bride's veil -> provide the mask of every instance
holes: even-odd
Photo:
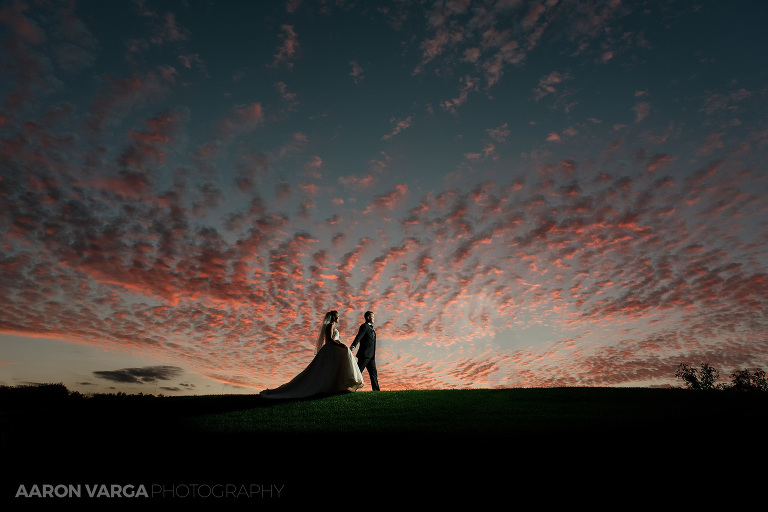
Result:
[[[320,331],[316,343],[315,353],[317,353],[323,345],[325,340],[325,333],[327,325],[331,322],[332,315],[329,311],[325,316],[321,326]]]

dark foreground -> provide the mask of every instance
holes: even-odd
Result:
[[[765,473],[768,395],[719,391],[706,392],[672,389],[560,388],[552,389],[356,393],[296,401],[275,402],[248,395],[192,397],[120,397],[76,400],[60,398],[6,402],[0,412],[0,444],[4,469],[2,498],[16,509],[74,503],[77,507],[122,505],[167,507],[237,505],[248,509],[282,507],[300,502],[380,509],[382,505],[502,504],[512,506],[588,505],[592,509],[612,509],[641,504],[667,508],[723,497],[733,504],[762,503],[762,492],[749,476]]]

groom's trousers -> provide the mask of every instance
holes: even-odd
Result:
[[[377,371],[375,361],[375,355],[370,358],[358,358],[358,366],[361,373],[366,369],[368,370],[369,377],[371,384],[372,390],[376,391],[380,391],[377,376]]]

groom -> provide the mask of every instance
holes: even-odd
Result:
[[[358,366],[361,372],[367,368],[373,391],[379,391],[376,366],[375,362],[376,334],[374,327],[374,313],[370,311],[366,311],[364,315],[366,322],[361,325],[358,333],[351,345],[349,350],[353,350],[359,343],[360,347],[357,354],[358,362]]]

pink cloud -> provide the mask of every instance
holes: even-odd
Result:
[[[272,63],[272,66],[284,66],[288,68],[293,68],[293,61],[297,54],[299,46],[298,37],[292,25],[284,24],[281,26],[282,34],[279,36],[282,41]]]
[[[210,76],[209,75],[206,64],[197,52],[192,54],[180,55],[178,57],[182,64],[185,68],[190,69],[194,66],[206,76]]]
[[[553,133],[548,134],[547,138],[545,139],[549,142],[559,142],[561,141],[561,137],[556,133],[552,132]]]
[[[235,182],[239,190],[246,192],[252,191],[259,178],[267,173],[269,169],[269,160],[267,156],[262,154],[257,154],[245,153],[240,156],[238,161],[235,166],[236,172]]]
[[[89,117],[86,122],[87,126],[95,135],[103,130],[116,125],[133,111],[151,104],[168,95],[168,85],[173,79],[173,74],[166,74],[164,68],[158,70],[149,72],[144,75],[136,74],[124,79],[106,77],[106,86],[103,93],[94,99]]]
[[[476,160],[485,159],[493,157],[495,149],[495,145],[488,143],[485,147],[481,152],[475,153],[465,153],[464,155],[466,159],[471,160]]]
[[[491,129],[485,130],[492,138],[498,142],[506,142],[508,136],[510,135],[511,131],[509,128],[507,123],[505,123],[498,127]]]
[[[421,61],[414,71],[417,74],[421,72],[425,65],[429,63],[441,55],[449,45],[455,44],[463,39],[463,34],[460,27],[450,30],[440,27],[432,37],[423,40],[420,45],[422,53]]]
[[[375,184],[375,178],[372,174],[367,174],[362,176],[354,175],[339,177],[337,182],[342,185],[353,190],[359,190],[369,188]]]
[[[129,39],[126,44],[129,54],[135,54],[149,49],[154,46],[159,46],[171,42],[179,42],[188,39],[189,35],[189,31],[184,27],[178,24],[174,13],[168,12],[161,15],[142,4],[143,13],[143,19],[147,20],[148,25],[151,32],[149,36]]]
[[[554,71],[546,75],[542,76],[539,80],[538,86],[534,90],[534,100],[539,101],[546,97],[551,95],[553,102],[550,108],[563,110],[568,113],[576,106],[578,102],[571,99],[572,95],[567,89],[560,86],[565,82],[574,79],[570,72],[562,73]]]
[[[29,5],[22,2],[14,2],[16,3],[6,5],[0,12],[0,22],[9,27],[13,34],[13,38],[20,42],[35,45],[43,43],[46,39],[44,31],[33,21],[24,14],[29,9]]]
[[[645,119],[648,115],[650,111],[650,102],[639,102],[632,108],[635,113],[635,122],[639,122]]]
[[[666,154],[655,154],[651,159],[647,167],[649,172],[655,172],[664,165],[674,161],[676,159]]]
[[[283,101],[287,103],[291,107],[296,106],[298,102],[297,99],[297,94],[289,91],[287,86],[283,81],[279,81],[275,83],[275,87],[280,94]]]
[[[396,184],[394,189],[384,194],[375,197],[371,203],[363,212],[366,214],[376,211],[383,211],[390,210],[400,203],[404,198],[408,192],[408,186],[405,184]]]
[[[355,61],[353,60],[349,62],[350,67],[351,65],[352,70],[349,74],[353,79],[356,84],[360,83],[364,77],[364,71],[362,67]]]
[[[303,169],[304,173],[312,177],[313,178],[318,179],[322,177],[320,170],[323,165],[323,159],[319,156],[315,156],[306,164]]]
[[[468,75],[464,75],[460,80],[462,84],[458,96],[450,100],[442,101],[440,104],[443,109],[453,114],[457,114],[457,108],[467,101],[470,92],[475,91],[478,87],[478,79],[473,78]]]
[[[395,125],[391,132],[382,136],[382,140],[388,140],[411,126],[413,117],[412,115],[402,119],[391,118],[390,123]]]

